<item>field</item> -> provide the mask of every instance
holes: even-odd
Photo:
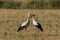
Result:
[[[17,10],[11,9],[0,9],[0,40],[60,40],[60,10],[41,10],[35,9],[37,10],[31,9],[32,10],[28,9],[21,9],[19,10],[15,9]],[[25,32],[25,30],[23,30],[19,32],[17,32],[17,30],[21,23],[24,23],[22,22],[26,21],[27,17],[27,14],[28,12],[35,13],[40,24],[41,24],[44,31],[43,32],[39,31],[39,33],[37,29],[32,23],[32,18],[30,24],[30,25]]]

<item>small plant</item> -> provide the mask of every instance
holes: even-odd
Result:
[[[4,36],[7,36],[8,33],[6,32],[4,32]]]

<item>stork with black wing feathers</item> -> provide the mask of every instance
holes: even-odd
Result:
[[[21,27],[19,27],[17,32],[18,32],[24,29],[25,27],[25,31],[30,23],[30,21],[31,13],[28,13],[28,17],[26,21],[19,26]]]
[[[35,19],[36,17],[36,15],[35,14],[31,15],[33,16],[33,25],[34,25],[39,29],[42,31],[43,31],[41,24]]]

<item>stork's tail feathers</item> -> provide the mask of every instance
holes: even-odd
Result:
[[[43,31],[42,26],[40,30]]]
[[[21,26],[20,29],[19,27],[17,31],[18,33],[21,29],[22,30]]]
[[[40,25],[39,22],[37,27],[42,31],[43,31],[43,29],[41,25],[41,23]]]
[[[22,31],[22,29],[21,25],[20,25],[17,31],[18,33],[21,29]]]

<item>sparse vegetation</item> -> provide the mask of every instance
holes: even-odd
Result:
[[[0,8],[12,9],[20,9],[21,7],[21,2],[11,1],[0,1]]]
[[[60,1],[56,0],[58,1],[51,1],[50,5],[51,9],[60,9]]]
[[[0,1],[0,8],[4,8],[11,9],[60,9],[60,4],[59,6],[60,2],[60,1],[56,0],[57,1],[48,1],[40,0],[42,1],[37,0],[39,1],[34,1],[22,2],[15,1],[11,0],[12,1]]]
[[[27,4],[28,8],[35,9],[43,9],[43,1],[32,1],[27,3],[29,4],[28,5]]]

